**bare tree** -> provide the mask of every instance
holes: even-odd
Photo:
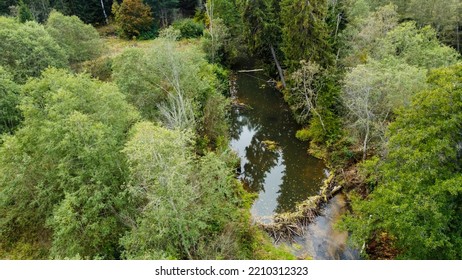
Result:
[[[317,108],[318,93],[319,85],[317,85],[317,75],[321,73],[322,69],[317,63],[303,60],[300,63],[301,67],[291,75],[294,86],[291,91],[291,95],[294,100],[292,108],[298,112],[301,120],[305,121],[313,114],[319,119],[324,131],[325,131],[325,126],[321,116],[318,111]]]

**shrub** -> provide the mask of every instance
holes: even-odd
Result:
[[[178,30],[179,30],[181,35],[180,38],[196,38],[202,36],[204,29],[204,25],[195,21],[192,19],[182,19],[184,20],[177,21],[173,23],[173,27]]]
[[[44,27],[35,22],[30,21],[22,24],[17,22],[13,19],[0,17],[0,49],[2,53],[0,57],[0,66],[3,66],[6,71],[11,73],[15,82],[24,83],[30,75],[35,77],[39,76],[43,69],[51,66],[60,68],[64,68],[68,66],[68,59],[66,54],[60,46],[56,42],[46,31]]]
[[[99,35],[95,28],[82,22],[77,16],[66,16],[56,11],[52,11],[46,24],[46,29],[47,31],[59,45],[68,55],[71,63],[80,62],[96,58],[102,53],[102,44],[100,40]]]
[[[112,11],[115,16],[115,22],[120,36],[126,38],[137,37],[144,33],[148,32],[152,29],[153,21],[152,12],[150,6],[144,4],[142,0],[124,0],[120,5],[115,1],[112,7]]]

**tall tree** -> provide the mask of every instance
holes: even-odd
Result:
[[[284,87],[286,87],[285,79],[281,64],[279,60],[281,56],[279,47],[281,43],[281,30],[279,18],[279,2],[272,0],[262,0],[248,1],[242,0],[239,5],[242,12],[243,19],[251,52],[265,62],[276,66],[279,76]]]
[[[364,160],[366,157],[369,149],[373,147],[381,151],[382,146],[385,142],[385,131],[390,120],[393,120],[393,113],[404,107],[408,106],[414,94],[425,87],[425,69],[419,68],[403,63],[398,60],[388,60],[379,62],[371,61],[367,64],[361,64],[349,71],[345,76],[342,99],[348,114],[349,126],[353,136],[360,144]]]
[[[287,65],[291,71],[295,70],[301,60],[312,61],[317,63],[324,67],[326,67],[332,63],[333,58],[330,45],[328,41],[329,32],[326,21],[328,5],[326,0],[317,0],[313,1],[303,0],[282,0],[280,4],[281,12],[282,35],[283,41],[281,48],[285,56]]]
[[[21,0],[20,0],[18,4],[18,15],[17,15],[19,22],[24,23],[24,22],[33,20],[33,16],[31,12],[29,7]]]

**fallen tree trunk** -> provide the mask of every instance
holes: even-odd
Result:
[[[241,73],[246,73],[257,72],[261,72],[265,70],[263,69],[251,69],[249,70],[239,70],[236,72]]]

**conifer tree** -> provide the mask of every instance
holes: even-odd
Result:
[[[332,59],[328,39],[329,34],[326,22],[327,12],[327,0],[321,0],[310,1],[304,0],[284,0],[280,2],[281,8],[281,18],[283,43],[281,48],[285,55],[286,60],[286,64],[292,71],[296,68],[301,60],[313,61],[324,67],[330,64]]]

